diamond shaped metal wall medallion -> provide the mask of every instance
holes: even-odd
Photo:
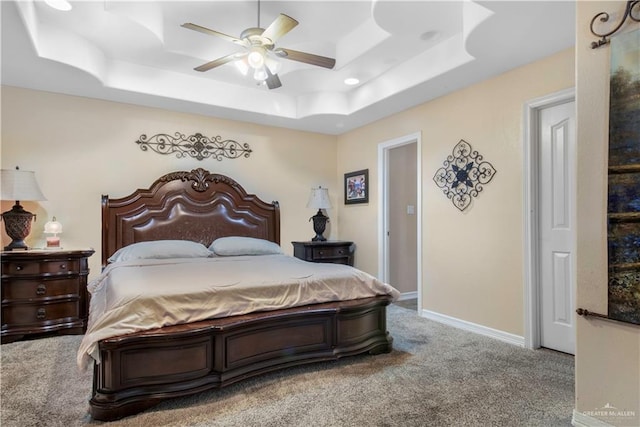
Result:
[[[443,164],[444,167],[438,169],[433,178],[438,187],[442,188],[444,194],[451,200],[455,207],[462,211],[466,209],[470,204],[473,198],[477,196],[483,190],[483,186],[491,181],[496,172],[495,168],[488,162],[483,160],[483,156],[476,151],[473,151],[471,145],[464,140],[460,140],[453,149],[452,154],[447,157]]]

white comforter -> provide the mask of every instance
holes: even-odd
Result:
[[[324,302],[364,298],[379,295],[391,295],[395,300],[400,294],[395,288],[362,271],[345,265],[309,263],[287,255],[261,255],[186,259],[140,260],[110,264],[89,286],[91,301],[88,328],[78,351],[77,362],[80,369],[85,369],[93,357],[99,363],[98,340],[138,331],[208,319]]]

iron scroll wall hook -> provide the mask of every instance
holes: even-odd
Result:
[[[636,22],[640,22],[640,0],[628,0],[626,6],[623,18],[620,21],[614,29],[607,33],[599,33],[594,30],[594,24],[599,17],[601,22],[608,22],[610,15],[606,12],[601,12],[594,16],[590,24],[590,31],[596,36],[601,38],[597,41],[591,42],[591,48],[595,49],[604,45],[608,44],[610,40],[607,38],[615,33],[623,26],[627,19],[627,17]],[[637,16],[633,14],[637,12]]]

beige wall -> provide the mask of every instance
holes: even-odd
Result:
[[[422,211],[423,249],[422,308],[521,336],[524,332],[523,319],[523,157],[522,126],[523,106],[526,101],[574,86],[574,51],[570,49],[552,56],[342,135],[338,137],[338,174],[369,167],[370,181],[370,204],[341,208],[339,220],[341,238],[352,239],[358,243],[358,261],[361,268],[375,274],[378,270],[377,220],[378,196],[377,145],[383,142],[416,132],[422,134]],[[435,184],[431,178],[461,138],[465,140],[496,168],[498,174],[466,211],[458,211]]]
[[[608,142],[608,101],[610,48],[606,46],[592,51],[589,44],[595,39],[589,30],[588,24],[595,15],[603,11],[611,12],[613,21],[618,22],[620,13],[624,12],[625,2],[603,1],[599,2],[581,1],[577,4],[576,66],[578,70],[576,82],[577,108],[578,171],[577,306],[596,312],[607,313],[607,286],[606,217]],[[636,326],[579,318],[577,322],[576,375],[576,411],[587,416],[594,416],[614,425],[640,426],[640,328]],[[634,416],[624,416],[616,415],[604,417],[595,413],[609,403],[620,410],[633,412]],[[625,28],[638,28],[637,24]]]
[[[320,185],[329,188],[334,208],[328,210],[329,217],[336,218],[339,209],[336,172],[336,137],[275,128],[105,101],[2,86],[1,168],[12,168],[18,165],[25,170],[33,170],[47,201],[22,203],[26,209],[38,215],[27,242],[31,246],[42,246],[44,241],[43,226],[54,214],[63,225],[62,243],[64,247],[93,247],[97,252],[91,259],[92,277],[99,272],[101,239],[101,194],[107,194],[111,197],[123,197],[135,189],[147,187],[159,176],[176,170],[189,170],[199,167],[234,178],[250,193],[256,194],[265,201],[279,200],[281,207],[282,234],[281,243],[286,253],[292,253],[291,240],[309,240],[314,234],[309,219],[315,212],[305,206],[311,188]],[[199,161],[143,151],[134,143],[141,134],[176,133],[192,134],[198,132],[208,136],[219,136],[249,144],[253,151],[249,158]],[[325,237],[338,238],[338,221],[331,222]],[[12,203],[2,201],[2,212],[10,209]],[[9,241],[2,226],[2,246]]]

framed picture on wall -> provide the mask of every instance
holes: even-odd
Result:
[[[369,194],[368,185],[368,169],[367,169],[357,171],[344,174],[344,200],[345,204],[349,204],[368,203],[369,199],[368,194]]]
[[[640,107],[640,29],[611,38],[609,121],[607,242],[608,246],[608,317],[617,320],[640,325],[640,253],[637,246],[640,241],[640,223],[637,218],[640,207]]]

